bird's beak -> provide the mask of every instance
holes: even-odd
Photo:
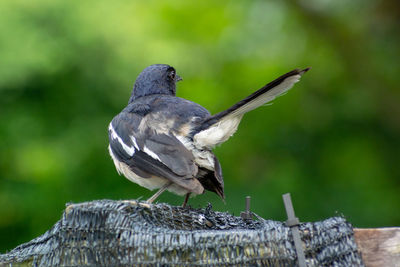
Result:
[[[181,77],[178,75],[175,76],[175,81],[178,82],[183,80],[182,77]]]

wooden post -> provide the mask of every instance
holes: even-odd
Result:
[[[389,228],[369,228],[364,229],[358,228],[354,228],[355,241],[356,241],[359,251],[361,252],[363,261],[366,267],[379,267],[383,266],[388,267],[400,267],[400,227],[393,227]]]

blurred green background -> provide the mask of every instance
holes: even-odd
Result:
[[[357,0],[217,1],[83,1],[0,1],[0,165],[0,252],[4,252],[43,233],[60,218],[66,202],[79,202],[100,199],[119,199],[148,198],[152,193],[118,175],[108,154],[107,126],[110,121],[127,103],[135,78],[144,67],[156,63],[166,63],[175,67],[184,80],[178,86],[178,95],[199,103],[214,113],[228,107],[278,76],[295,68],[312,66],[312,70],[286,95],[274,101],[273,105],[260,108],[246,115],[234,137],[214,151],[222,163],[225,181],[226,205],[211,192],[189,200],[192,207],[204,207],[210,201],[216,210],[239,214],[244,208],[244,196],[252,195],[252,210],[266,219],[286,220],[281,197],[282,193],[291,192],[296,212],[302,221],[314,221],[341,214],[358,227],[400,226],[400,170],[399,166],[400,134],[400,1]],[[164,193],[158,201],[180,205],[184,198]]]

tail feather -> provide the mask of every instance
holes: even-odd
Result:
[[[195,145],[199,147],[206,147],[211,148],[226,141],[236,131],[242,117],[246,113],[273,100],[278,97],[286,93],[297,82],[298,82],[301,76],[311,68],[307,68],[302,70],[296,69],[285,74],[276,79],[237,103],[231,107],[210,117],[202,123],[202,124],[195,132],[193,137]]]

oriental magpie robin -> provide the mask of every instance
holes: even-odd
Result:
[[[201,194],[206,190],[214,192],[224,199],[224,183],[220,163],[212,151],[215,146],[224,142],[234,134],[244,114],[266,103],[287,92],[309,68],[301,70],[296,69],[281,76],[226,110],[212,116],[204,107],[188,100],[176,97],[176,83],[182,79],[176,73],[175,69],[169,65],[157,64],[145,68],[137,78],[128,104],[111,122],[108,129],[109,137],[109,152],[119,174],[123,174],[126,178],[150,190],[159,189],[147,202],[152,202],[165,190],[181,195],[186,195],[183,206],[187,203],[190,194],[196,195]]]

